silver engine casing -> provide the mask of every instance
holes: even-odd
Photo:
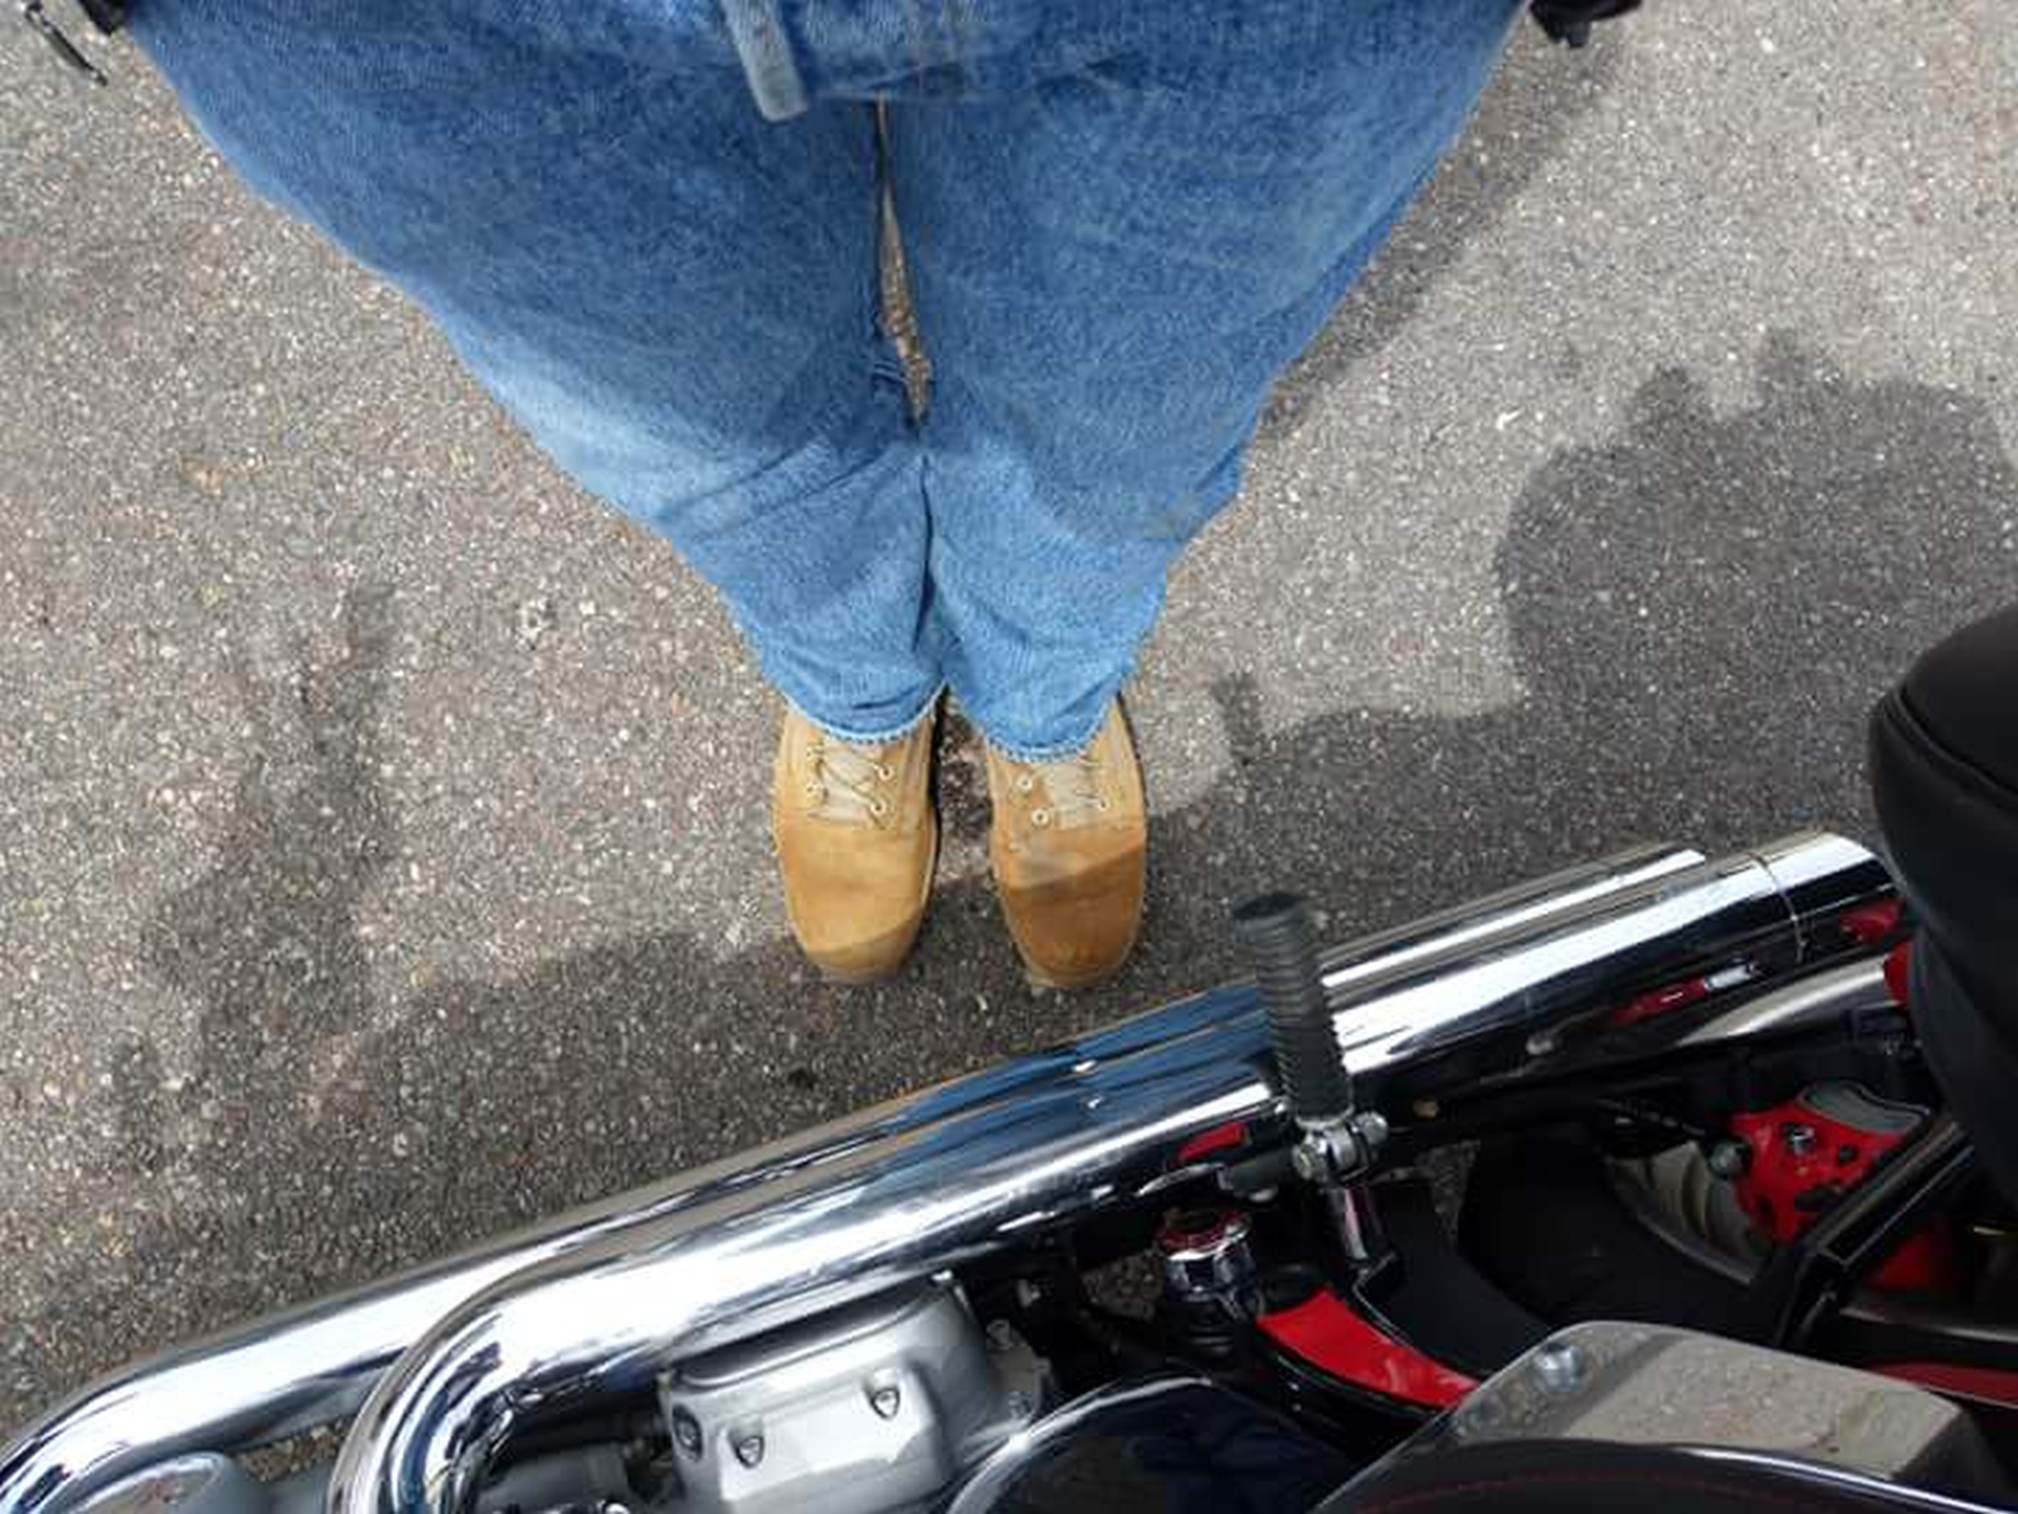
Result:
[[[660,1392],[683,1492],[674,1505],[685,1514],[773,1514],[818,1509],[823,1514],[880,1514],[926,1507],[1038,1412],[1045,1393],[1045,1365],[1019,1337],[1001,1325],[985,1336],[958,1288],[936,1283],[862,1301],[824,1316],[683,1362],[660,1378]]]

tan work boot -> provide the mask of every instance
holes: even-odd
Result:
[[[851,745],[825,733],[794,709],[786,710],[774,773],[773,830],[789,920],[802,949],[824,975],[843,982],[863,983],[890,975],[901,965],[918,932],[930,891],[939,835],[929,791],[933,720],[924,720],[908,735],[881,745]]]
[[[1124,962],[1137,938],[1145,890],[1147,825],[1143,786],[1135,753],[1117,701],[1090,747],[1076,756],[1035,763],[1017,762],[989,747],[987,761],[992,805],[991,858],[1004,914],[1029,976],[1040,985],[1057,988],[1086,987],[1112,974]]]

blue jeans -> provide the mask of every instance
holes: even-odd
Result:
[[[1518,0],[133,0],[132,27],[212,138],[255,187],[321,228],[428,309],[486,385],[577,480],[659,531],[723,593],[773,683],[814,721],[849,739],[880,740],[909,728],[948,684],[993,744],[1026,758],[1074,751],[1092,735],[1160,607],[1167,567],[1237,486],[1242,453],[1273,378],[1312,336],[1460,128],[1489,72]],[[889,170],[936,382],[929,418],[913,427],[879,316],[874,100],[890,102]]]

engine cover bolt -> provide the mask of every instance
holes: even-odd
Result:
[[[1582,1382],[1587,1368],[1582,1353],[1573,1343],[1559,1341],[1546,1343],[1536,1349],[1532,1361],[1534,1374],[1544,1389],[1553,1394],[1561,1395],[1574,1391]]]
[[[747,1468],[754,1468],[760,1464],[765,1454],[765,1440],[761,1434],[751,1434],[737,1439],[734,1443],[734,1453],[739,1463]]]
[[[672,1426],[675,1442],[679,1450],[688,1457],[699,1460],[703,1452],[703,1438],[701,1428],[693,1416],[684,1410],[674,1412]]]
[[[1804,1155],[1813,1150],[1817,1142],[1817,1134],[1813,1126],[1796,1122],[1789,1122],[1781,1127],[1780,1135],[1788,1151],[1795,1155]]]
[[[895,1384],[870,1387],[867,1397],[872,1410],[880,1419],[889,1420],[895,1418],[901,1406],[901,1391]]]
[[[998,1318],[990,1322],[986,1330],[986,1341],[988,1349],[999,1354],[1011,1351],[1016,1346],[1016,1334],[1007,1320]]]
[[[1726,1139],[1713,1142],[1706,1154],[1706,1162],[1710,1171],[1719,1178],[1729,1180],[1742,1176],[1750,1165],[1750,1147],[1742,1141]]]

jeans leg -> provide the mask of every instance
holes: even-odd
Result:
[[[133,8],[133,29],[214,141],[259,190],[315,224],[426,307],[487,386],[579,481],[658,530],[722,591],[773,681],[814,720],[846,735],[875,736],[904,727],[934,698],[940,681],[933,623],[923,612],[927,531],[918,454],[895,383],[877,373],[874,127],[866,105],[826,105],[779,126],[758,116],[714,0],[150,0]]]
[[[949,634],[945,665],[954,690],[993,742],[1023,756],[1068,752],[1090,737],[1160,608],[1166,570],[1187,541],[1237,490],[1241,455],[1275,376],[1314,334],[1468,117],[1517,8],[1510,0],[1161,0],[1152,23],[1121,25],[1103,61],[1002,96],[906,100],[893,107],[893,177],[937,392],[925,435],[933,591]]]

